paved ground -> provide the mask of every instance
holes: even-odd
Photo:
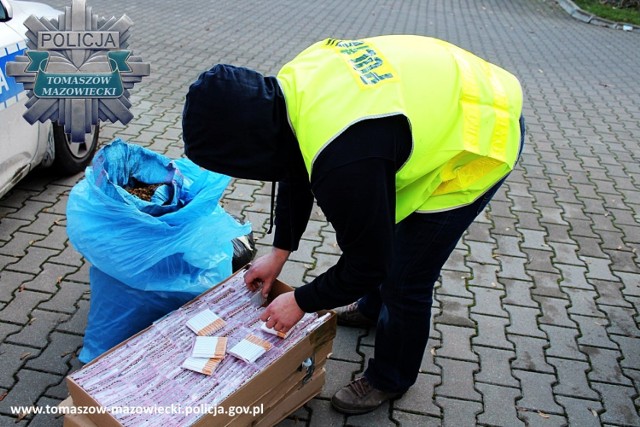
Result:
[[[235,0],[174,2],[153,0],[96,2],[89,2],[100,15],[119,15],[125,11],[135,22],[132,48],[152,65],[152,75],[134,88],[132,97],[135,119],[128,125],[105,125],[103,143],[117,136],[176,158],[182,154],[180,115],[188,84],[203,70],[216,62],[228,62],[272,73],[305,46],[324,37],[351,38],[384,33],[414,33],[444,38],[506,67],[522,78],[529,131],[523,159],[501,192],[460,243],[443,272],[437,296],[432,337],[417,384],[406,396],[368,415],[345,417],[330,410],[329,396],[362,368],[373,349],[372,331],[339,329],[329,367],[328,381],[321,394],[281,425],[327,426],[524,425],[640,425],[640,272],[637,250],[640,240],[640,149],[639,34],[608,29],[577,22],[550,0],[395,1],[391,0],[261,1]],[[80,366],[74,355],[80,347],[89,304],[88,265],[70,245],[65,233],[65,206],[69,190],[80,177],[57,179],[35,172],[0,202],[0,355],[0,425],[52,426],[63,422],[50,416],[27,417],[19,421],[10,415],[10,405],[54,405],[67,396],[64,375]],[[334,234],[320,212],[315,212],[299,252],[295,253],[282,279],[296,286],[309,280],[339,258]],[[224,200],[228,210],[251,220],[262,252],[268,249],[269,237],[265,235],[269,187],[257,182],[235,181]],[[61,0],[45,1],[58,7],[71,4]]]

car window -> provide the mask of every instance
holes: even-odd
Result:
[[[11,17],[10,8],[9,3],[4,0],[0,0],[0,22],[4,22],[10,19]]]

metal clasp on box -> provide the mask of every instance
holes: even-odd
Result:
[[[315,370],[315,365],[314,356],[312,356],[304,360],[298,369],[300,371],[306,370],[306,374],[303,379],[302,382],[303,385],[310,381],[312,377]]]

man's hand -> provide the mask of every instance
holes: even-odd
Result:
[[[268,295],[273,283],[281,272],[283,267],[289,256],[290,252],[285,250],[274,247],[270,253],[259,258],[251,264],[244,276],[244,280],[249,290],[254,291],[262,287],[262,295],[266,298]]]
[[[304,316],[304,312],[299,307],[295,299],[294,292],[287,292],[280,295],[272,301],[260,317],[261,320],[265,322],[267,327],[272,328],[279,332],[286,333]]]

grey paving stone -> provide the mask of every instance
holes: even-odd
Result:
[[[522,399],[518,400],[516,403],[519,408],[524,408],[529,410],[538,411],[548,414],[556,414],[560,415],[564,414],[564,409],[556,403],[552,390],[552,385],[555,381],[555,376],[543,373],[525,371],[514,369],[513,375],[520,380],[522,391]]]
[[[515,388],[479,382],[475,385],[483,397],[483,411],[477,417],[477,423],[481,425],[502,426],[524,426],[523,422],[517,418],[517,414],[515,402],[521,395],[519,388]]]
[[[531,289],[531,295],[538,295],[559,298],[566,298],[566,295],[562,291],[560,287],[560,283],[563,283],[567,277],[567,273],[561,265],[557,265],[561,271],[555,272],[542,272],[536,271],[533,277],[534,286]]]
[[[437,349],[437,353],[438,357],[444,357],[452,359],[462,360],[474,362],[478,361],[478,355],[474,353],[471,347],[471,338],[475,333],[475,329],[442,324],[436,324],[435,328],[439,330],[441,334],[441,347]]]
[[[69,316],[69,320],[59,324],[56,328],[56,330],[63,332],[74,334],[82,336],[86,328],[88,318],[88,314],[90,306],[90,302],[87,300],[81,300],[77,302],[78,309],[73,315]]]
[[[496,244],[491,243],[468,241],[469,251],[468,261],[477,263],[486,264],[497,264],[497,261],[493,257],[493,252]]]
[[[411,427],[440,427],[442,424],[442,419],[437,417],[433,417],[425,415],[420,415],[402,411],[394,410],[392,413],[392,419],[398,423],[402,426]]]
[[[629,239],[629,237],[624,235],[621,231],[617,230],[598,230],[598,234],[602,239],[603,244],[602,247],[604,249],[619,250],[621,248],[627,247],[627,243],[626,243]]]
[[[312,254],[314,250],[318,245],[319,242],[305,239],[301,239],[299,247],[295,252],[292,252],[289,258],[290,261],[295,261],[304,263],[312,265],[315,263],[315,258]],[[331,257],[337,261],[337,257],[334,255],[327,255],[327,257]],[[321,265],[322,271],[326,270],[323,265],[322,267]]]
[[[318,253],[314,255],[315,260],[315,264],[314,269],[321,273],[325,271],[329,268],[337,263],[339,256],[331,254],[323,253]]]
[[[57,255],[51,257],[48,261],[55,263],[62,264],[79,267],[83,264],[82,256],[71,246],[69,244],[62,252]]]
[[[508,334],[535,337],[546,339],[546,335],[537,327],[537,318],[541,313],[541,310],[529,307],[524,307],[506,304],[504,304],[505,309],[509,312],[511,324],[506,329]]]
[[[473,425],[473,421],[478,414],[482,411],[482,405],[477,402],[461,400],[438,396],[436,399],[437,403],[443,408],[443,420],[442,425],[454,427],[467,426]]]
[[[332,409],[329,401],[327,400],[315,398],[306,405],[311,411],[311,417],[309,427],[339,426],[343,426],[345,422],[345,416]]]
[[[477,324],[477,334],[471,338],[472,346],[483,346],[504,349],[513,349],[513,343],[508,340],[506,336],[505,329],[509,323],[509,320],[501,317],[488,316],[472,313],[471,317]]]
[[[616,272],[616,275],[621,278],[621,294],[625,296],[640,296],[640,274],[634,273],[630,273]],[[624,303],[622,297],[618,304],[609,304],[612,305],[621,305],[620,303]],[[604,282],[607,283],[612,283],[610,282]],[[606,304],[606,302],[602,302]]]
[[[25,417],[19,420],[17,416],[13,415],[5,415],[1,413],[0,414],[0,423],[1,425],[12,426],[26,426],[30,423],[30,419],[29,417]]]
[[[46,388],[53,384],[60,382],[61,377],[57,375],[25,369],[21,369],[17,374],[17,381],[2,401],[0,401],[0,414],[11,415],[10,406],[33,406],[38,400]]]
[[[64,220],[64,216],[55,214],[47,213],[45,209],[37,215],[35,221],[32,222],[27,226],[22,227],[20,231],[42,235],[49,235],[53,226]]]
[[[15,323],[26,324],[29,320],[29,313],[41,303],[41,302],[51,298],[51,295],[43,293],[24,290],[22,291],[15,292],[14,297],[9,303],[9,304],[0,311],[0,321],[8,321]]]
[[[587,363],[571,359],[563,359],[550,357],[546,360],[555,367],[558,381],[553,387],[553,390],[556,395],[561,395],[584,399],[599,400],[599,395],[591,388],[587,378],[587,373],[592,367]]]
[[[407,411],[435,417],[441,416],[441,411],[440,407],[436,405],[435,398],[434,388],[440,384],[440,377],[436,375],[426,374],[419,374],[415,384],[399,399],[393,402],[393,410]]]
[[[473,241],[484,242],[495,239],[491,235],[491,231],[492,225],[489,223],[484,223],[479,221],[475,221],[467,230],[465,236],[465,240],[469,241]]]
[[[567,415],[568,425],[582,426],[587,427],[598,427],[602,425],[599,414],[602,410],[602,406],[599,401],[589,400],[565,396],[557,396],[556,399],[565,409]]]
[[[471,265],[467,265],[465,258],[467,251],[467,247],[461,248],[456,247],[448,259],[443,268],[444,271],[449,270],[469,273],[475,268]],[[462,244],[459,241],[458,245]]]
[[[88,261],[83,261],[82,265],[76,271],[65,276],[65,280],[81,283],[89,284],[89,273],[91,265]]]
[[[616,277],[612,273],[610,267],[611,262],[610,260],[592,257],[582,256],[581,258],[584,260],[587,266],[588,270],[585,277],[590,278],[604,280],[616,280]]]
[[[541,325],[541,329],[545,331],[548,337],[550,343],[549,347],[545,349],[545,352],[548,357],[562,357],[577,360],[587,360],[586,356],[580,349],[577,342],[579,334],[579,330],[572,328],[557,327],[550,325]]]
[[[597,381],[628,386],[632,386],[632,382],[623,372],[619,362],[623,355],[617,350],[611,350],[597,347],[581,346],[581,349],[588,355],[591,366],[597,366],[597,369],[592,370],[587,374],[590,381]]]
[[[577,254],[576,254],[579,249],[578,245],[556,242],[549,242],[549,245],[553,248],[554,252],[554,262],[571,265],[583,265],[586,263],[578,258]]]
[[[555,235],[541,230],[530,230],[523,228],[519,230],[523,236],[523,240],[520,244],[520,247],[533,249],[540,250],[551,250],[551,246],[547,242],[547,238],[551,239],[551,237]]]
[[[24,283],[32,279],[33,279],[34,275],[23,273],[14,272],[6,270],[4,271],[0,271],[0,301],[5,302],[9,302],[14,298],[14,294],[20,287]]]
[[[67,315],[59,313],[54,313],[36,309],[30,312],[30,320],[22,329],[19,333],[14,334],[7,338],[6,342],[18,345],[23,345],[36,348],[44,348],[49,344],[48,337],[58,324],[68,319]]]
[[[324,398],[330,399],[337,391],[348,384],[351,380],[355,378],[354,374],[357,373],[362,372],[363,368],[362,363],[357,363],[328,359],[325,366],[327,371],[326,382],[321,392],[318,396]]]
[[[554,259],[553,252],[548,251],[531,249],[526,248],[522,250],[527,254],[527,258],[528,262],[526,265],[528,271],[554,272],[558,270],[557,269],[553,261]]]
[[[40,304],[39,308],[54,311],[72,314],[77,310],[75,305],[82,296],[89,293],[89,286],[85,284],[66,281],[62,281],[59,285],[59,290],[53,298]]]
[[[56,399],[59,401],[62,401],[67,398],[70,394],[67,385],[66,377],[62,377],[61,381],[57,384],[49,386],[45,392],[44,391],[44,396]],[[72,369],[69,374],[80,368],[79,367],[75,369]]]
[[[8,337],[16,333],[21,330],[23,326],[21,325],[14,324],[10,323],[0,322],[0,343],[2,343],[6,342],[7,337]]]
[[[6,238],[10,238],[17,230],[31,222],[29,220],[13,218],[12,219],[11,215],[1,216],[2,220],[0,223],[0,235]],[[14,210],[12,212],[14,215],[18,211]],[[6,199],[0,199],[0,202],[4,200]]]
[[[554,373],[552,366],[547,363],[545,355],[545,348],[549,346],[549,340],[515,335],[508,335],[508,339],[515,344],[516,357],[511,363],[512,368],[545,373]]]
[[[75,267],[67,266],[48,262],[42,265],[41,272],[32,280],[24,283],[24,288],[30,290],[42,292],[53,293],[57,292],[59,286],[63,278],[78,269]]]
[[[320,252],[323,252],[341,255],[341,250],[337,242],[335,231],[329,227],[325,227],[326,223],[318,221],[309,221],[305,234],[309,240],[315,240],[320,241],[324,244],[316,249]]]
[[[303,285],[308,282],[302,282],[299,278],[306,276],[309,271],[311,266],[303,263],[295,262],[291,262],[287,264],[287,268],[283,270],[283,271],[279,277],[279,279],[293,287],[298,287]]]
[[[456,399],[471,400],[481,402],[481,396],[475,388],[473,378],[474,372],[478,371],[479,367],[478,363],[436,357],[435,363],[442,368],[442,383],[435,388],[435,394],[440,397],[450,397]]]
[[[17,257],[21,257],[25,255],[27,251],[34,243],[43,238],[43,236],[41,235],[30,233],[26,233],[22,231],[19,231],[14,234],[9,242],[0,247],[0,254]]]
[[[516,353],[511,351],[479,346],[474,346],[474,351],[479,354],[480,364],[480,369],[475,375],[475,381],[496,385],[510,387],[519,387],[519,382],[515,379],[511,373],[511,368],[510,361],[516,359]]]
[[[638,265],[637,256],[631,247],[627,247],[629,246],[615,250],[609,249],[604,250],[606,251],[605,257],[610,258],[612,262],[610,267],[614,275],[620,277],[625,281],[625,276],[629,275],[637,278],[638,270]]]
[[[612,334],[634,337],[640,337],[640,330],[638,324],[638,308],[634,309],[614,305],[614,306],[601,304],[597,306],[600,310],[605,312],[609,322],[607,326],[607,333]]]
[[[520,417],[525,423],[529,427],[547,427],[551,426],[558,427],[563,427],[567,425],[567,419],[563,416],[545,413],[545,412],[537,410],[527,410],[519,409],[518,413]]]
[[[567,314],[567,307],[570,305],[570,301],[566,299],[556,298],[552,298],[538,295],[534,295],[533,299],[539,303],[543,314],[543,316],[538,319],[539,324],[547,324],[568,327],[576,327],[575,323],[571,320]]]
[[[35,200],[43,202],[48,202],[53,203],[57,202],[60,195],[69,191],[69,187],[52,183],[46,186],[44,190],[30,198],[31,200]]]
[[[515,280],[503,279],[506,294],[502,301],[503,304],[515,305],[534,308],[537,309],[540,305],[532,299],[531,292],[533,285],[531,282],[520,280]]]
[[[640,369],[640,338],[634,337],[629,337],[614,335],[610,335],[611,339],[618,344],[623,358],[619,361],[622,368]]]
[[[346,327],[339,326],[337,329],[337,334],[333,341],[333,346],[331,359],[361,363],[363,362],[363,356],[357,352],[359,338],[367,334],[367,330],[363,329]]]
[[[0,268],[3,270],[9,265],[16,263],[19,259],[18,257],[10,256],[0,255]]]
[[[638,407],[635,405],[633,400],[637,393],[635,388],[595,382],[592,386],[601,394],[604,408],[604,412],[599,415],[602,422],[608,424],[633,426],[640,425],[640,416],[638,412]]]
[[[345,424],[346,426],[361,427],[368,427],[374,425],[384,427],[394,427],[397,425],[390,418],[390,402],[386,402],[375,410],[369,413],[361,415],[356,415],[348,416]]]
[[[543,210],[539,211],[541,215],[540,220],[541,223],[562,224],[568,224],[568,222],[564,220],[562,215],[563,211],[561,208],[554,208],[548,207]]]
[[[571,315],[571,319],[575,321],[579,326],[581,335],[578,339],[578,344],[582,346],[589,346],[613,349],[618,349],[617,344],[610,339],[607,328],[608,324],[608,320],[600,317],[590,317],[575,315]]]
[[[0,372],[0,387],[7,389],[11,389],[14,385],[17,379],[16,375],[24,364],[30,357],[34,357],[38,354],[39,350],[34,349],[18,345],[7,343],[3,343],[0,347],[0,355],[2,356],[3,368]]]
[[[441,312],[439,316],[435,317],[435,328],[437,329],[439,324],[455,325],[456,326],[473,328],[475,325],[469,318],[469,307],[473,304],[473,300],[443,295],[438,295],[438,300],[441,305]]]
[[[441,375],[441,368],[435,364],[435,359],[437,352],[441,345],[440,341],[435,339],[430,339],[424,352],[420,368],[420,373],[424,373],[436,375]]]
[[[473,295],[468,288],[467,281],[470,277],[470,274],[452,270],[444,270],[441,274],[441,288],[438,292],[442,295],[449,295],[464,298],[473,298]]]
[[[11,265],[11,270],[26,273],[36,274],[40,273],[42,264],[43,264],[51,257],[57,255],[59,251],[31,246],[27,249],[27,253],[16,263]]]
[[[51,230],[44,239],[40,239],[34,243],[34,246],[42,247],[51,249],[64,250],[68,238],[65,226],[57,225],[52,225]]]
[[[24,203],[18,211],[9,215],[10,218],[24,220],[29,222],[29,223],[33,221],[40,212],[45,208],[52,206],[52,204],[48,202],[41,202],[33,200],[25,200]]]
[[[79,336],[75,335],[66,334],[58,332],[54,332],[49,335],[50,344],[36,357],[29,360],[25,366],[29,368],[61,375],[66,375],[70,367],[68,364],[70,360],[75,357],[82,344],[82,340]]]
[[[65,416],[61,415],[50,413],[51,414],[41,413],[43,414],[34,415],[29,425],[33,427],[51,427],[59,425],[62,425],[64,417]],[[37,406],[46,409],[47,407],[52,408],[49,410],[55,411],[60,401],[51,398],[45,397],[41,397],[36,403]]]
[[[578,289],[567,287],[563,287],[563,292],[569,297],[570,305],[568,308],[568,314],[574,314],[595,317],[604,317],[604,313],[598,309],[596,302],[598,296],[598,292],[582,289]]]
[[[502,308],[502,299],[505,295],[505,291],[500,289],[496,289],[472,286],[470,289],[473,293],[475,297],[475,303],[471,308],[471,313],[475,312],[488,315],[504,317],[508,317],[508,313]]]
[[[500,270],[497,265],[489,264],[481,264],[472,262],[468,262],[467,265],[469,268],[471,273],[471,277],[468,281],[468,287],[474,286],[476,287],[501,288],[501,282],[498,276]]]

